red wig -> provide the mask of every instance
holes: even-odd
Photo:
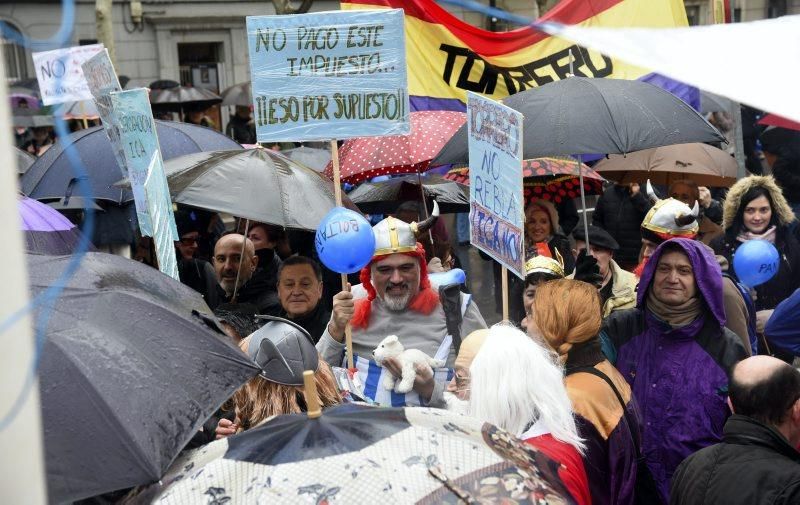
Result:
[[[426,315],[431,314],[439,303],[438,293],[432,288],[429,280],[425,258],[425,250],[421,244],[417,242],[415,251],[411,252],[400,253],[417,259],[420,266],[420,278],[419,291],[409,303],[408,309]],[[360,273],[360,280],[368,295],[367,298],[360,299],[355,302],[355,309],[351,324],[353,328],[366,328],[369,324],[372,302],[376,298],[377,294],[375,289],[371,282],[371,265],[387,256],[375,256],[371,261]]]

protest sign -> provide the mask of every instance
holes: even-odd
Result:
[[[522,152],[522,114],[502,104],[470,92],[467,96],[467,120],[469,151],[470,205],[470,240],[472,244],[492,257],[520,278],[524,279],[524,214]]]
[[[110,94],[115,115],[120,127],[119,132],[134,198],[141,232],[143,236],[154,236],[144,188],[144,183],[147,178],[153,156],[156,152],[160,161],[161,157],[159,144],[147,90],[143,88],[138,88],[131,90],[116,92]],[[174,217],[170,211],[170,225],[175,240],[179,239],[174,221]]]
[[[112,149],[123,174],[128,177],[128,172],[125,160],[123,148],[119,132],[119,124],[113,112],[113,107],[110,96],[112,92],[121,91],[121,87],[109,56],[107,49],[103,49],[81,65],[89,90],[92,95],[106,133],[112,145]]]
[[[92,98],[83,73],[82,64],[105,47],[101,44],[79,46],[42,52],[33,53],[32,56],[43,104],[50,105],[73,101],[87,100]]]
[[[340,139],[365,136],[408,134],[410,130],[405,44],[402,9],[375,11],[347,12],[340,11],[293,15],[247,17],[247,29],[257,138],[259,142]]]
[[[160,271],[180,281],[178,270],[174,241],[179,239],[172,209],[172,205],[160,151],[155,151],[152,156],[148,169],[148,174],[143,185],[148,207],[148,211],[153,227],[153,238]]]

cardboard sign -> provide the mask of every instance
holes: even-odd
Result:
[[[104,49],[82,64],[82,69],[90,92],[94,100],[95,105],[101,118],[104,129],[111,143],[114,154],[124,176],[129,176],[119,131],[119,124],[113,112],[113,105],[109,93],[121,91],[121,87],[106,48]]]
[[[522,157],[523,139],[522,130],[523,118],[522,114],[500,103],[470,92],[467,96],[467,120],[469,151],[470,207],[470,240],[472,244],[492,257],[520,278],[524,279],[524,207]]]
[[[259,142],[340,139],[364,136],[410,134],[409,105],[403,15],[402,9],[376,11],[345,12],[339,11],[294,15],[247,17],[247,30],[257,138]]]
[[[87,100],[93,98],[83,74],[82,64],[105,47],[101,44],[79,46],[42,52],[33,53],[32,56],[42,99],[44,105],[50,105],[73,101]]]
[[[131,90],[116,92],[110,94],[116,119],[120,126],[120,139],[122,143],[125,160],[129,173],[129,178],[134,195],[140,230],[143,236],[154,236],[144,185],[149,173],[152,163],[153,156],[157,154],[159,163],[163,163],[149,99],[148,91],[143,87]],[[169,221],[174,241],[179,239],[173,213],[169,212]]]
[[[153,238],[160,271],[180,282],[174,241],[179,239],[178,233],[175,227],[174,215],[162,159],[160,152],[156,151],[153,155],[148,170],[148,174],[143,185],[148,207],[148,211],[153,225]]]

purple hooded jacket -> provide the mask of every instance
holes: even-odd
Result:
[[[616,349],[615,365],[631,387],[642,417],[642,448],[648,465],[665,501],[669,501],[670,480],[677,467],[684,459],[698,450],[721,441],[723,425],[730,413],[726,403],[729,372],[733,365],[746,357],[746,352],[739,338],[724,327],[725,319],[721,269],[713,254],[701,243],[686,239],[672,239],[661,244],[649,260],[641,276],[637,298],[637,308],[615,312],[605,321],[601,337]],[[692,265],[699,296],[704,300],[704,310],[700,317],[686,326],[675,329],[646,309],[646,299],[660,258],[665,248],[677,246],[684,252]]]

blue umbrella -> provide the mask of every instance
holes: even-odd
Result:
[[[94,198],[121,204],[134,200],[130,190],[113,185],[124,176],[114,156],[109,139],[101,126],[73,133],[70,137],[90,179]],[[22,191],[26,195],[37,200],[50,199],[60,199],[71,195],[76,181],[69,158],[65,153],[64,143],[59,141],[35,162],[21,178]],[[167,121],[156,121],[156,129],[164,161],[180,156],[204,151],[242,149],[238,143],[214,130],[191,124]]]
[[[796,356],[800,355],[800,288],[793,293],[793,294],[778,305],[769,319],[766,325],[764,333],[770,344],[791,352]]]

